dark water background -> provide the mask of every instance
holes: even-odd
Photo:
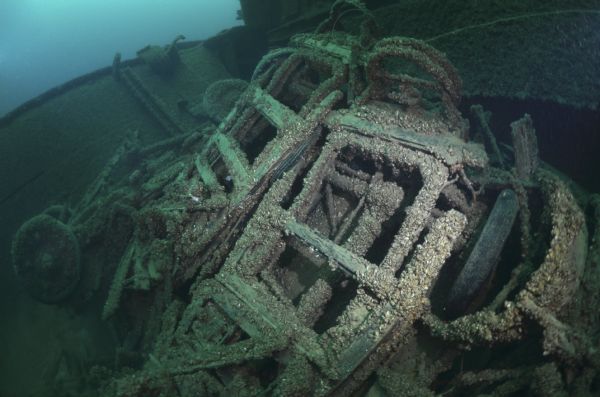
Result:
[[[120,51],[124,59],[134,57],[137,50],[149,44],[168,44],[178,33],[195,40],[206,38],[224,29],[242,23],[236,19],[239,0],[34,0],[0,0],[0,116],[27,100],[50,88],[83,74],[110,64],[115,52]]]

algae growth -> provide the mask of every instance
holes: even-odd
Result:
[[[147,46],[133,62],[115,57],[112,67],[84,79],[109,88],[126,112],[113,109],[124,120],[120,143],[103,147],[106,160],[76,199],[52,206],[22,223],[13,239],[12,260],[18,280],[31,296],[77,316],[91,316],[108,328],[112,345],[101,354],[63,348],[52,357],[39,395],[164,396],[236,395],[308,396],[351,395],[383,396],[444,395],[592,395],[598,392],[598,339],[600,200],[540,159],[542,135],[528,113],[510,124],[510,144],[501,140],[485,107],[460,108],[464,90],[460,72],[432,40],[382,35],[382,8],[373,10],[358,0],[337,0],[322,15],[320,2],[310,9],[322,17],[313,32],[294,35],[286,47],[272,50],[258,62],[250,81],[234,78],[202,43],[185,45],[178,36],[169,47]],[[36,109],[39,113],[63,100],[60,95]],[[27,122],[26,116],[12,115],[7,125]],[[63,95],[81,95],[80,88],[66,87]],[[276,42],[286,30],[283,23],[271,38]],[[455,36],[474,28],[468,27],[442,37]]]

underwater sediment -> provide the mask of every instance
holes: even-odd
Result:
[[[595,108],[594,99],[566,90],[543,92],[534,78],[522,95],[513,86],[485,84],[481,78],[504,70],[466,65],[474,44],[462,36],[487,27],[480,44],[492,39],[495,29],[526,20],[563,17],[569,27],[575,14],[597,19],[593,8],[554,11],[541,7],[520,16],[502,15],[461,27],[430,25],[407,38],[410,25],[392,24],[387,17],[411,5],[340,0],[310,4],[315,16],[293,1],[281,16],[286,21],[260,35],[266,42],[277,43],[299,24],[315,25],[312,33],[297,34],[256,61],[252,72],[225,66],[222,59],[236,59],[237,31],[230,46],[223,45],[228,33],[202,43],[187,43],[178,36],[168,47],[146,46],[132,62],[115,57],[112,66],[59,88],[2,119],[6,143],[27,127],[33,138],[59,130],[68,137],[63,148],[46,141],[49,152],[76,153],[69,160],[88,156],[91,161],[64,184],[64,191],[35,197],[65,175],[66,165],[42,168],[43,160],[23,164],[21,181],[0,197],[3,206],[20,201],[28,217],[16,212],[6,218],[14,227],[10,252],[15,276],[26,293],[46,305],[103,326],[110,342],[85,352],[72,348],[73,341],[64,342],[48,361],[38,395],[143,396],[258,395],[298,396],[323,395],[411,396],[416,395],[592,395],[598,392],[600,363],[598,353],[600,199],[591,182],[583,187],[544,161],[544,131],[526,111],[506,125],[508,140],[496,130],[492,113],[479,104],[464,108],[481,96],[550,101],[563,91],[569,106]],[[269,20],[252,19],[252,1],[241,1],[248,28],[260,30]],[[88,118],[94,127],[84,145],[77,133]],[[66,105],[72,110],[63,119],[47,117]],[[463,46],[448,52],[444,41],[459,38]],[[216,41],[227,55],[209,49]]]

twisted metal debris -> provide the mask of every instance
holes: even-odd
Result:
[[[92,290],[107,296],[102,315],[124,335],[122,351],[142,356],[145,365],[131,374],[119,367],[105,384],[107,393],[120,396],[177,395],[346,395],[376,389],[388,395],[441,392],[457,395],[491,389],[498,395],[526,390],[556,377],[558,372],[592,362],[596,372],[599,363],[590,327],[577,329],[564,320],[586,272],[587,235],[584,215],[563,183],[552,172],[538,167],[537,150],[528,121],[516,126],[516,171],[492,167],[483,146],[466,140],[468,125],[458,110],[461,83],[457,72],[441,53],[421,41],[404,38],[373,39],[366,23],[360,37],[332,30],[345,7],[358,2],[339,1],[317,33],[295,36],[288,48],[268,54],[259,65],[249,86],[216,130],[173,138],[152,147],[122,149],[75,214],[74,228],[84,251],[111,232],[99,225],[109,222],[122,243],[111,258],[113,275],[110,287],[84,285],[77,294]],[[500,369],[456,370],[457,359],[472,348],[523,343],[533,336],[526,324],[533,321],[541,329],[540,344],[553,361]],[[133,159],[141,167],[129,175],[119,167]],[[449,316],[445,306],[460,297],[459,311]],[[556,380],[551,387],[565,391],[570,385]],[[421,349],[422,341],[432,343],[432,349]]]

